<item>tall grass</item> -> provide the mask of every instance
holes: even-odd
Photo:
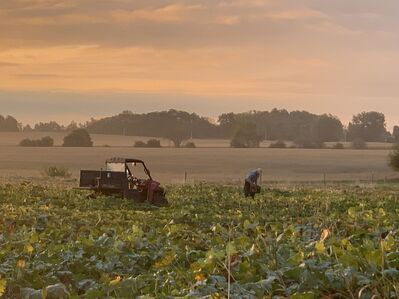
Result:
[[[56,177],[69,178],[71,175],[68,168],[54,166],[50,166],[50,167],[44,169],[43,173],[45,176],[52,177]]]

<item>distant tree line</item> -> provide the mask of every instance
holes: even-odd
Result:
[[[83,127],[82,123],[78,125],[76,122],[72,121],[69,125],[65,126],[59,124],[55,121],[50,121],[48,122],[40,122],[36,124],[33,128],[29,125],[22,127],[22,131],[27,132],[31,131],[46,132],[59,132],[72,131]]]
[[[92,119],[84,124],[78,124],[74,122],[67,126],[63,126],[54,121],[37,123],[33,128],[28,125],[22,126],[17,120],[10,116],[4,117],[0,115],[0,131],[35,131],[50,132],[73,131],[82,127],[92,134],[107,134],[137,136],[146,136],[170,139],[177,148],[186,140],[193,138],[223,138],[228,139],[238,135],[237,141],[240,142],[240,134],[249,134],[253,135],[248,145],[252,147],[263,140],[288,140],[293,141],[298,145],[315,145],[327,142],[352,141],[360,139],[366,142],[399,142],[399,126],[395,126],[392,133],[387,131],[384,114],[376,112],[363,112],[354,116],[351,122],[345,127],[337,117],[330,114],[317,115],[304,111],[291,111],[275,109],[268,111],[253,111],[242,113],[226,113],[219,116],[216,123],[208,118],[191,113],[172,109],[168,111],[154,112],[141,114],[125,111],[117,115],[96,120]]]

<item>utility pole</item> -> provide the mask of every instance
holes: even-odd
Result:
[[[193,120],[191,117],[190,122],[190,139],[192,142],[193,138]]]

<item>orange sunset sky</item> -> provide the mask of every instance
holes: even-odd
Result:
[[[347,122],[355,112],[374,110],[386,113],[389,128],[399,123],[399,0],[206,0],[202,1],[122,0],[0,0],[0,114],[10,114],[26,124],[54,119],[67,124],[71,120],[82,121],[127,110],[142,112],[175,108],[214,117],[223,112],[257,110],[268,110],[273,108],[304,109],[316,113],[332,113]]]

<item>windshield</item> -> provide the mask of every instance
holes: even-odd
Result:
[[[137,178],[148,178],[148,174],[145,171],[144,165],[141,163],[128,163],[126,164],[132,175]]]
[[[123,163],[106,163],[106,169],[107,171],[120,172],[124,172],[125,170],[125,164]]]

